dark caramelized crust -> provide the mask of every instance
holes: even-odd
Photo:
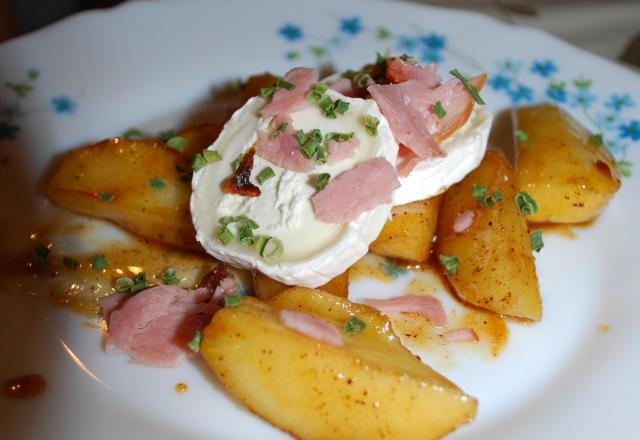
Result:
[[[255,147],[252,147],[243,157],[240,165],[233,175],[224,182],[223,191],[226,194],[236,194],[251,197],[257,197],[261,195],[261,191],[257,186],[253,185],[250,181],[251,172],[253,167],[255,151]]]

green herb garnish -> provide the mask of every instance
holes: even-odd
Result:
[[[501,192],[497,189],[493,191],[493,200],[495,203],[499,203],[502,202],[503,198]]]
[[[228,295],[224,297],[224,307],[227,308],[235,308],[240,306],[241,304],[241,295]]]
[[[258,253],[263,259],[269,263],[274,263],[280,260],[284,250],[284,247],[282,241],[274,237],[268,236],[260,236],[257,242]]]
[[[66,256],[64,257],[63,258],[63,264],[68,267],[68,268],[73,269],[77,268],[78,264],[78,262],[74,259],[70,257]]]
[[[193,338],[189,341],[187,345],[193,352],[198,353],[199,353],[202,339],[202,332],[199,330],[197,330]]]
[[[169,139],[170,139],[177,135],[176,134],[175,130],[171,129],[170,130],[166,130],[161,132],[159,135],[162,141],[166,143]]]
[[[344,133],[334,132],[330,132],[325,135],[325,141],[327,142],[334,141],[341,142],[345,142],[350,140],[354,137],[355,133],[354,132]]]
[[[166,142],[167,146],[180,152],[184,152],[185,147],[187,142],[185,138],[181,136],[174,136],[166,140]]]
[[[38,244],[34,250],[33,259],[33,263],[36,267],[40,268],[44,267],[47,259],[50,252],[50,248],[42,244]]]
[[[254,245],[256,240],[253,234],[253,229],[252,225],[248,223],[244,223],[239,227],[238,232],[240,242],[245,246],[250,247]]]
[[[288,123],[286,122],[282,122],[278,127],[278,128],[271,133],[271,139],[276,139],[280,134],[284,133],[288,126]]]
[[[441,119],[447,114],[446,109],[445,109],[440,101],[437,101],[432,107],[433,110],[436,115],[439,119]]]
[[[196,172],[203,168],[207,163],[202,153],[199,153],[195,155],[192,165],[192,169],[195,173]]]
[[[91,265],[92,269],[97,271],[105,269],[108,267],[108,262],[105,255],[103,254],[98,254],[93,257],[92,256]]]
[[[153,190],[158,191],[162,189],[166,186],[166,181],[161,177],[157,177],[148,181],[149,186],[153,189]]]
[[[522,191],[516,195],[515,200],[516,205],[520,208],[521,212],[526,216],[536,213],[538,209],[537,203],[535,201],[526,191]]]
[[[326,147],[322,144],[320,144],[316,150],[316,162],[320,164],[326,164],[327,160],[327,152]]]
[[[380,120],[376,117],[370,115],[366,115],[364,120],[365,128],[366,132],[371,136],[377,136],[378,132],[378,127],[380,123]]]
[[[233,235],[227,226],[226,225],[218,229],[219,230],[217,236],[221,243],[225,246],[233,239]]]
[[[487,192],[487,187],[482,185],[472,184],[472,196],[475,198],[485,197]]]
[[[130,291],[134,284],[132,279],[128,277],[121,277],[123,278],[118,278],[115,282],[115,287],[116,292],[121,293],[125,293]]]
[[[278,88],[283,88],[288,90],[292,90],[295,89],[295,85],[280,78],[279,77],[276,81],[275,86]]]
[[[524,143],[528,141],[528,134],[525,132],[521,130],[516,130],[515,133],[515,138],[518,143]]]
[[[331,175],[328,173],[320,173],[316,178],[314,183],[316,188],[319,190],[321,190],[325,188],[329,182]]]
[[[99,193],[99,198],[104,201],[106,202],[110,202],[114,200],[115,196],[114,194],[106,192],[103,192]]]
[[[177,272],[175,268],[171,267],[166,269],[162,272],[161,277],[163,281],[166,285],[175,285],[179,283],[179,279],[177,277]]]
[[[439,260],[444,269],[444,273],[448,275],[457,274],[457,271],[460,264],[460,261],[457,256],[450,256],[440,255]]]
[[[132,139],[136,138],[141,139],[149,136],[137,128],[130,128],[122,134],[122,138]]]
[[[598,133],[596,134],[595,134],[590,137],[591,142],[598,146],[602,146],[604,143],[603,135],[602,133]]]
[[[538,252],[544,247],[544,243],[542,237],[542,231],[539,229],[534,231],[529,234],[530,235],[531,243],[533,251]]]
[[[275,86],[271,86],[269,87],[261,88],[260,91],[260,96],[266,100],[268,100],[272,97],[275,92],[277,88]]]
[[[343,330],[345,334],[356,334],[361,332],[365,330],[367,326],[365,322],[360,319],[356,316],[352,316],[349,320],[345,321]]]
[[[497,189],[493,191],[492,195],[488,195],[488,190],[486,186],[480,185],[472,184],[472,195],[476,200],[477,206],[485,206],[490,207],[497,203],[499,203],[503,200],[501,192]]]
[[[297,130],[294,134],[295,137],[299,145],[301,146],[305,143],[307,139],[307,135],[305,134],[303,130]]]
[[[258,174],[257,179],[258,183],[261,185],[266,181],[270,179],[271,178],[275,177],[275,173],[271,167],[266,167]]]
[[[204,150],[202,153],[204,159],[207,165],[208,164],[209,164],[217,162],[222,160],[223,158],[221,154],[218,151],[214,150]]]
[[[449,73],[460,80],[467,90],[471,95],[477,104],[482,105],[486,104],[479,94],[477,90],[469,81],[469,80],[456,69],[452,69]]]
[[[148,284],[145,273],[143,272],[139,272],[133,279],[133,283],[131,287],[131,291],[134,295],[135,294],[147,288]]]

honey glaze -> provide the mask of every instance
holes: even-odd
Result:
[[[95,315],[99,313],[98,300],[115,292],[115,280],[124,277],[134,277],[140,273],[144,273],[149,286],[162,284],[162,273],[169,268],[175,268],[180,287],[194,288],[216,264],[216,260],[206,254],[179,249],[148,241],[122,233],[119,239],[102,242],[97,241],[91,250],[72,251],[59,237],[71,235],[82,241],[90,241],[95,234],[92,228],[68,222],[50,222],[39,231],[29,235],[30,249],[23,256],[7,266],[12,274],[9,278],[18,280],[16,284],[20,291],[51,300],[55,304],[83,314]],[[234,272],[242,285],[247,286],[248,273],[237,271]],[[42,249],[47,249],[46,256],[42,257],[43,253]]]
[[[41,394],[46,390],[47,384],[46,380],[42,376],[35,374],[30,375],[23,375],[6,381],[3,388],[5,395],[11,398],[20,399],[32,398]]]

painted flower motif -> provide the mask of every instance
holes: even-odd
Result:
[[[297,25],[289,23],[287,23],[278,29],[278,33],[288,41],[295,41],[303,38],[303,32],[301,27]]]
[[[506,60],[499,62],[497,66],[499,71],[505,74],[517,74],[521,67],[522,63],[510,59],[506,59]]]
[[[27,71],[27,76],[29,80],[33,80],[37,79],[40,75],[40,71],[38,69],[32,68]]]
[[[562,103],[566,101],[567,95],[564,85],[564,83],[556,84],[558,83],[550,83],[547,88],[545,92],[546,96],[555,102]]]
[[[508,91],[509,96],[513,104],[516,104],[522,102],[533,102],[533,89],[520,83],[517,87]]]
[[[295,60],[300,58],[300,52],[298,51],[287,51],[285,55],[286,59],[291,60]]]
[[[595,121],[597,125],[600,129],[607,130],[613,130],[617,128],[622,122],[618,114],[614,113],[597,113],[595,117]]]
[[[9,139],[15,139],[19,131],[19,127],[9,122],[5,121],[0,121],[0,140]]]
[[[597,97],[591,94],[588,89],[582,89],[575,93],[571,95],[569,104],[574,107],[582,107],[586,108],[590,107],[592,103],[596,101]]]
[[[76,110],[77,104],[73,101],[66,95],[60,95],[62,96],[55,97],[50,101],[53,107],[55,112],[61,114],[71,114]]]
[[[439,52],[432,50],[427,50],[423,51],[420,57],[420,61],[424,63],[435,63],[437,64],[443,61],[443,57],[441,56]]]
[[[488,81],[488,83],[493,89],[497,91],[502,90],[509,90],[511,83],[511,78],[500,74],[492,76]]]
[[[398,42],[397,46],[400,51],[407,52],[409,53],[414,51],[416,49],[418,42],[416,38],[414,38],[406,36],[399,36],[398,38]]]
[[[612,109],[616,111],[620,111],[626,107],[633,107],[635,104],[629,94],[619,95],[614,93],[610,98],[605,104],[605,106]]]
[[[557,67],[552,60],[547,59],[542,61],[534,61],[531,67],[530,71],[535,74],[537,74],[545,78],[550,76],[554,73],[558,71]]]
[[[636,120],[632,120],[627,124],[623,124],[619,125],[618,130],[619,128],[619,134],[621,138],[629,138],[634,141],[640,140],[640,121]]]
[[[424,36],[420,39],[423,44],[427,48],[432,50],[437,51],[444,48],[446,43],[446,38],[444,35],[433,33]]]
[[[355,16],[354,17],[346,18],[341,19],[340,28],[341,31],[351,35],[356,35],[361,32],[363,28],[359,17]]]

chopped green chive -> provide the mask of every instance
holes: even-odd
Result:
[[[148,183],[151,188],[156,191],[163,189],[166,185],[166,181],[161,177],[156,177],[156,178],[149,180]]]
[[[177,277],[177,272],[175,268],[171,267],[166,269],[162,272],[161,277],[164,283],[168,285],[174,285],[179,283],[179,279]]]
[[[322,144],[320,144],[316,150],[316,162],[319,164],[326,164],[327,160],[327,152],[326,147]]]
[[[318,103],[318,105],[325,113],[331,110],[333,106],[333,101],[330,97],[326,95],[322,97]]]
[[[115,196],[114,194],[106,192],[103,192],[99,193],[99,198],[104,201],[106,202],[110,202],[114,200]]]
[[[325,135],[325,141],[327,142],[334,141],[341,142],[345,142],[351,139],[352,139],[355,134],[354,132],[346,133],[332,132],[330,132]]]
[[[175,136],[176,136],[176,134],[175,130],[171,129],[170,130],[166,130],[161,132],[159,135],[163,142],[167,142],[167,141]]]
[[[241,304],[241,295],[228,295],[224,297],[224,307],[227,308],[235,308],[240,306]]]
[[[539,229],[529,233],[530,237],[533,251],[538,252],[544,247],[544,243],[542,237],[542,231]]]
[[[137,128],[131,128],[124,132],[122,136],[123,138],[132,139],[136,138],[141,139],[149,136]]]
[[[294,135],[295,136],[298,143],[301,146],[305,143],[307,139],[307,135],[305,134],[303,130],[297,130]]]
[[[258,253],[263,259],[269,263],[274,263],[280,260],[284,249],[282,241],[274,237],[268,236],[260,236],[257,242]]]
[[[148,287],[148,283],[144,272],[140,272],[134,277],[133,281],[133,285],[131,287],[131,291],[134,295],[135,294],[147,288]]]
[[[203,168],[207,163],[202,153],[198,153],[194,158],[194,160],[192,164],[192,169],[195,173],[196,172]]]
[[[445,109],[440,101],[437,101],[433,106],[432,108],[434,112],[439,119],[441,119],[447,114],[446,109]]]
[[[266,181],[270,179],[271,178],[275,177],[275,173],[271,167],[266,167],[258,174],[257,179],[258,183],[261,185]]]
[[[105,269],[108,267],[108,263],[105,255],[103,254],[98,254],[93,257],[91,261],[91,265],[92,269],[97,271]]]
[[[279,88],[283,88],[288,90],[292,90],[295,89],[295,85],[282,79],[278,78],[275,84],[276,87]]]
[[[472,184],[472,196],[475,198],[485,197],[485,196],[487,192],[487,187],[482,185]]]
[[[166,140],[166,142],[167,146],[180,152],[184,152],[185,147],[187,142],[185,138],[181,136],[174,136]]]
[[[331,177],[332,176],[328,173],[320,173],[315,180],[315,187],[320,190],[324,189],[327,185],[328,184]]]
[[[516,130],[515,133],[515,138],[518,143],[524,143],[528,141],[528,134],[525,132],[521,130]]]
[[[204,150],[202,154],[206,164],[209,164],[217,162],[222,160],[223,158],[221,154],[218,151],[214,150]]]
[[[341,100],[342,99],[337,99],[334,103],[333,107],[334,111],[342,115],[343,114],[349,109],[349,103]]]
[[[311,90],[307,95],[308,102],[309,101],[313,103],[317,103],[321,100],[323,95],[321,93],[314,90]]]
[[[536,213],[538,209],[537,203],[535,201],[526,191],[522,191],[516,195],[515,200],[516,205],[520,208],[521,212],[526,216]]]
[[[380,123],[380,120],[376,117],[370,115],[366,115],[364,120],[366,133],[367,132],[370,136],[377,136],[378,132],[378,127]]]
[[[604,143],[603,135],[602,133],[598,133],[596,134],[595,134],[590,137],[591,142],[598,146],[602,146]]]
[[[273,95],[275,92],[277,88],[274,86],[270,86],[272,87],[261,88],[260,91],[260,96],[266,100],[270,99]]]
[[[457,256],[451,256],[439,255],[439,260],[444,269],[444,273],[448,275],[457,274],[457,271],[460,264],[460,261]]]
[[[68,267],[68,268],[73,269],[77,268],[78,264],[78,262],[74,259],[70,257],[66,256],[64,257],[63,258],[63,264]]]
[[[284,122],[280,124],[278,128],[271,133],[271,139],[276,139],[280,134],[284,133],[288,126],[288,122]]]
[[[413,57],[405,53],[401,55],[400,58],[401,59],[406,62],[417,63],[417,60]]]
[[[493,191],[492,195],[488,195],[488,190],[486,186],[473,184],[472,187],[472,195],[476,200],[477,206],[485,206],[490,207],[497,203],[502,202],[503,198],[501,192],[497,189]]]
[[[494,202],[498,203],[502,202],[503,198],[501,192],[497,189],[493,191],[493,198]]]
[[[365,330],[367,326],[365,322],[360,319],[356,316],[352,316],[349,320],[345,321],[343,330],[345,334],[356,334],[361,332]]]
[[[254,245],[256,241],[253,231],[252,224],[246,223],[239,227],[238,231],[239,237],[240,242],[245,246],[250,247]]]
[[[484,105],[486,104],[479,94],[477,90],[469,81],[469,80],[456,69],[454,69],[449,71],[449,73],[460,80],[467,90],[471,95],[477,104]]]
[[[328,85],[323,83],[316,83],[313,87],[313,91],[323,94],[328,90]]]
[[[33,262],[36,267],[40,268],[44,267],[47,259],[50,252],[50,248],[42,244],[40,244],[35,247],[33,258]]]
[[[223,245],[225,246],[230,243],[233,238],[233,235],[227,226],[226,225],[222,227],[221,227],[218,232],[218,238]]]
[[[301,152],[309,159],[313,157],[317,150],[320,145],[313,137],[309,137],[305,143],[301,146],[300,147]]]
[[[365,72],[359,71],[354,71],[350,69],[341,74],[344,77],[350,79],[355,83],[361,88],[365,87],[371,78],[369,74]]]
[[[198,353],[199,353],[202,340],[202,332],[199,330],[197,330],[193,338],[188,342],[188,346],[193,352]]]
[[[132,279],[128,277],[121,277],[123,278],[118,278],[115,282],[115,287],[116,292],[121,293],[125,293],[131,291],[132,288],[134,284]]]

